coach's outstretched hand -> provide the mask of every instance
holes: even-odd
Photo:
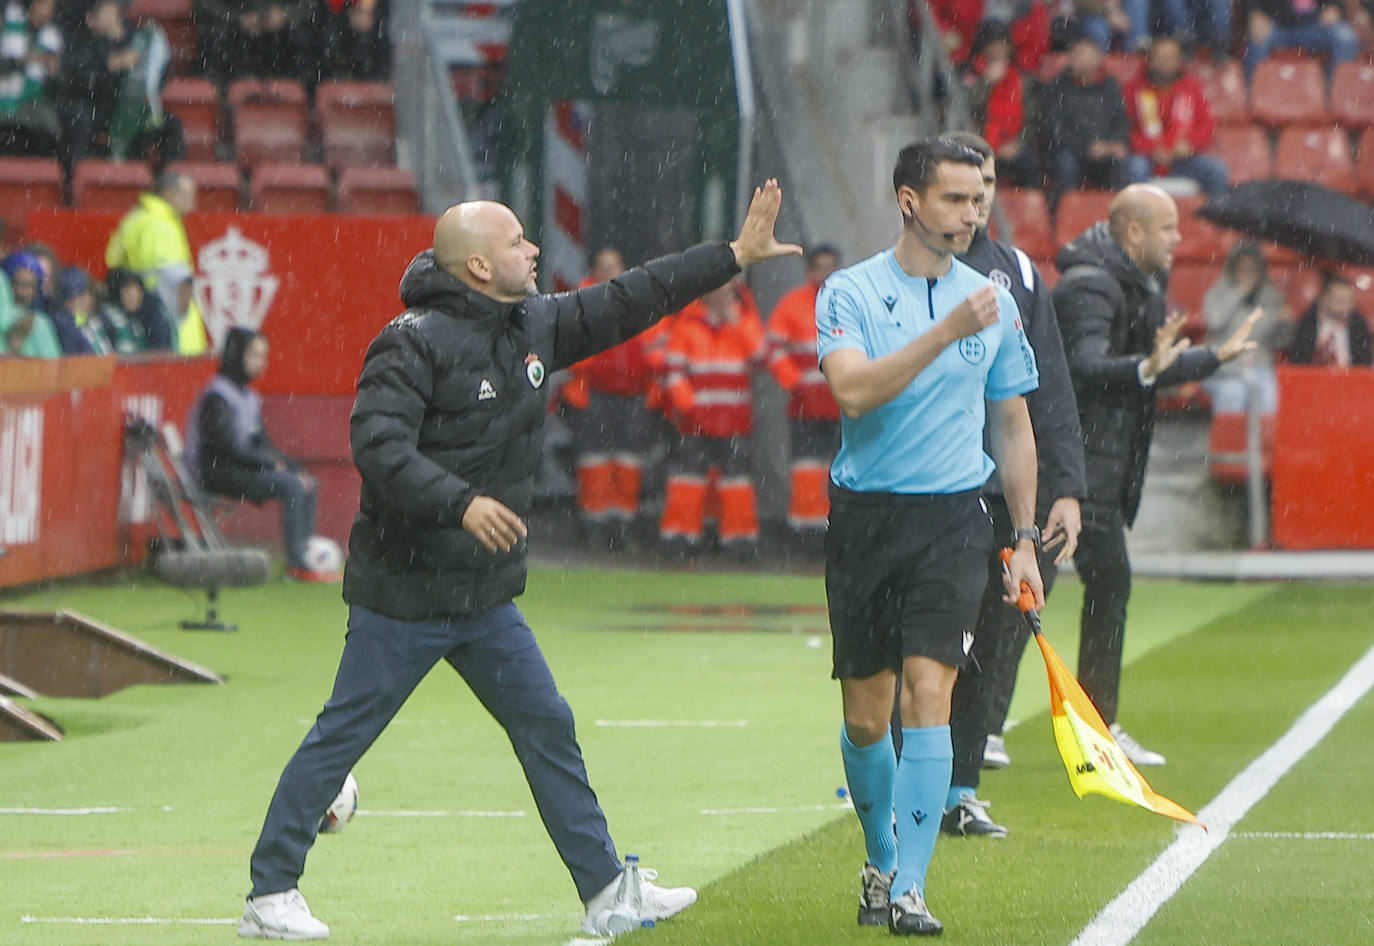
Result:
[[[759,262],[777,257],[802,254],[802,247],[795,244],[781,244],[775,237],[774,230],[782,198],[782,190],[776,179],[768,179],[763,186],[756,188],[738,237],[729,244],[735,255],[737,263],[742,269]]]

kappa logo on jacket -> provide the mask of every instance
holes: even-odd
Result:
[[[497,397],[497,393],[490,381],[484,377],[480,383],[477,398],[478,402],[493,399]]]

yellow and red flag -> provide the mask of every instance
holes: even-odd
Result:
[[[1084,691],[1052,646],[1037,629],[1035,635],[1047,668],[1050,694],[1051,717],[1056,744],[1066,768],[1071,787],[1079,798],[1089,793],[1098,794],[1182,821],[1202,824],[1193,813],[1154,791],[1117,745],[1108,728]]]
[[[1092,793],[1137,806],[1161,815],[1205,827],[1192,812],[1154,791],[1116,743],[1108,727],[1077,680],[1042,633],[1040,620],[1029,585],[1022,583],[1018,606],[1034,634],[1046,665],[1049,683],[1051,716],[1055,740],[1073,790],[1079,798]],[[1002,553],[1004,572],[1012,550],[1006,548]]]

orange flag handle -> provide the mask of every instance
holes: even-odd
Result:
[[[1034,593],[1027,582],[1021,581],[1018,598],[1016,603],[1024,618],[1036,636],[1041,634],[1041,624],[1039,614],[1034,605]],[[1000,550],[999,555],[1004,575],[1010,583],[1009,563],[1013,554],[1013,548],[1005,547]]]

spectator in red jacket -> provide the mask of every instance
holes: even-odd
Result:
[[[999,172],[1014,187],[1041,187],[1043,174],[1028,132],[1033,123],[1028,120],[1028,83],[1015,63],[1011,31],[1003,22],[988,19],[980,25],[971,50],[970,69],[966,77],[973,119],[983,137],[994,150]]]
[[[1010,34],[1017,68],[1028,73],[1036,71],[1050,47],[1050,15],[1044,0],[928,0],[929,7],[942,36],[945,48],[954,64],[963,64],[971,57],[980,25],[989,22],[998,22],[1006,26]],[[920,21],[917,0],[913,0],[908,6],[910,27],[914,33],[919,33]]]
[[[1215,124],[1200,81],[1183,69],[1183,47],[1176,37],[1161,34],[1152,40],[1146,60],[1137,76],[1127,82],[1124,90],[1127,112],[1131,125],[1130,142],[1131,154],[1127,161],[1128,175],[1133,183],[1157,176],[1176,176],[1194,179],[1209,196],[1216,197],[1228,187],[1228,171],[1220,159],[1203,153],[1211,143]]]

